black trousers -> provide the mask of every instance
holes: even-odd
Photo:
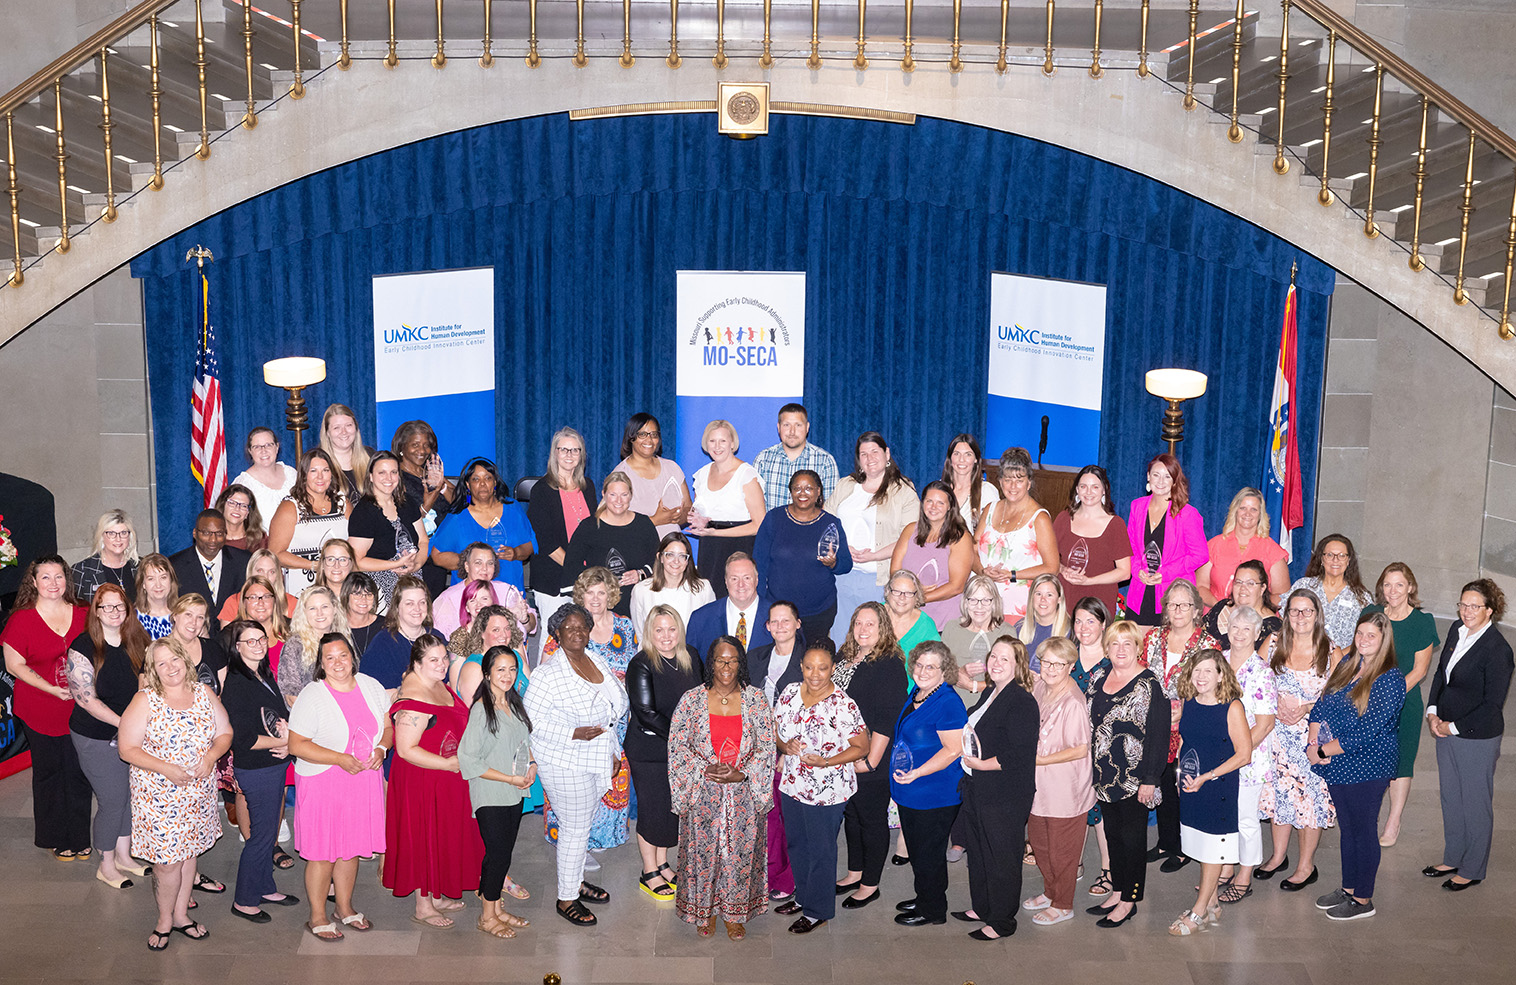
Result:
[[[667,759],[660,761],[629,760],[629,767],[637,804],[636,833],[652,846],[665,849],[677,847],[679,840],[679,818],[671,811],[671,794],[668,777]]]
[[[1177,786],[1177,764],[1169,761],[1161,774],[1159,786],[1162,796],[1161,802],[1156,810],[1157,817],[1158,837],[1157,847],[1166,854],[1175,855],[1182,855],[1180,827],[1180,796]]]
[[[964,833],[971,905],[976,915],[1002,937],[1014,933],[1021,900],[1023,877],[1023,858],[1030,801],[1014,806],[996,802],[977,793],[970,779],[966,778],[959,787],[963,802],[956,827],[962,826]]]
[[[916,809],[897,804],[903,834],[910,857],[914,878],[916,913],[932,919],[945,919],[947,915],[948,864],[945,856],[953,823],[961,808],[958,804],[926,809]]]
[[[1142,901],[1145,885],[1148,808],[1135,795],[1121,800],[1100,804],[1109,849],[1113,890],[1119,893],[1122,901],[1133,902]]]
[[[831,920],[835,916],[837,896],[834,889],[837,857],[837,831],[841,823],[844,805],[809,805],[783,793],[779,795],[790,864],[794,875],[796,899],[801,903],[804,915],[813,920]]]
[[[36,732],[23,722],[32,758],[32,784],[34,807],[34,844],[40,848],[78,851],[89,849],[92,843],[90,826],[92,792],[70,735],[53,736]],[[113,843],[100,849],[114,848]]]
[[[862,885],[879,885],[890,846],[888,811],[890,789],[886,764],[881,764],[881,769],[857,774],[857,791],[846,803],[843,818],[848,870],[862,872]]]
[[[482,807],[477,810],[476,818],[486,851],[481,866],[480,889],[483,899],[492,902],[500,900],[504,881],[509,872],[522,814],[522,806],[520,802],[514,805]]]
[[[825,611],[813,615],[801,617],[801,626],[806,642],[813,642],[824,638],[828,638],[837,615],[837,606],[835,603]],[[833,641],[840,646],[841,641]]]

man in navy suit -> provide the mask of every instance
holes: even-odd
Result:
[[[725,583],[728,595],[702,606],[691,614],[685,640],[703,659],[710,645],[721,635],[731,635],[743,641],[748,651],[774,642],[767,627],[770,600],[758,596],[758,571],[750,555],[739,551],[729,557],[725,566]]]
[[[181,594],[199,593],[209,601],[211,624],[228,598],[240,591],[245,581],[247,565],[252,555],[247,551],[225,545],[226,525],[224,515],[217,509],[207,509],[198,515],[192,535],[194,545],[176,553],[168,559],[176,575]]]

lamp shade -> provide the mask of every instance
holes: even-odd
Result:
[[[268,361],[263,364],[264,381],[269,385],[286,388],[309,386],[326,379],[326,367],[323,359],[310,357],[287,357]]]
[[[1148,392],[1167,400],[1181,400],[1195,398],[1205,394],[1208,380],[1206,374],[1197,371],[1173,368],[1164,368],[1148,371],[1145,375],[1145,385]]]

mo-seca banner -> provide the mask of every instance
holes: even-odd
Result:
[[[1106,286],[1001,273],[991,273],[986,456],[997,459],[1008,446],[1026,447],[1036,461],[1045,419],[1047,423],[1044,465],[1079,467],[1099,460],[1100,423],[1105,352]]]
[[[373,278],[375,392],[377,423],[375,445],[386,449],[397,426],[408,420],[426,420],[435,429],[445,467],[456,470],[472,455],[495,453],[494,269],[488,267],[380,276]]]
[[[709,461],[699,446],[705,426],[713,419],[726,419],[736,427],[741,444],[740,457],[749,462],[762,450],[775,442],[777,410],[787,402],[803,400],[805,351],[805,272],[678,271],[676,344],[677,444],[671,451],[689,476]]]

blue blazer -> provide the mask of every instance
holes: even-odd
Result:
[[[710,645],[719,637],[727,634],[726,613],[727,598],[719,598],[699,608],[691,614],[686,632],[686,643],[704,661]],[[765,625],[771,600],[760,596],[753,626],[749,626],[747,651],[774,642]]]

